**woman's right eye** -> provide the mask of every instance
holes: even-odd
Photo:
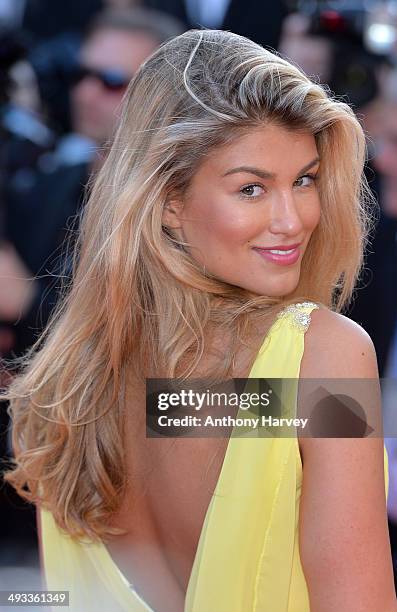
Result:
[[[260,196],[263,191],[263,187],[261,185],[257,184],[251,184],[241,187],[240,192],[244,198],[252,199]],[[262,190],[259,193],[258,190]]]

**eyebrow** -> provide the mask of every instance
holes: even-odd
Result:
[[[272,179],[276,176],[274,173],[261,169],[255,167],[247,166],[240,166],[229,170],[222,176],[227,176],[236,173],[241,173],[243,172],[253,174],[261,178],[266,179]],[[303,174],[309,170],[319,162],[320,162],[320,157],[317,157],[303,167],[298,173],[299,175]]]

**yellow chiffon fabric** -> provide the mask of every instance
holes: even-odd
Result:
[[[231,434],[218,481],[206,514],[186,594],[185,612],[310,612],[308,591],[299,556],[299,505],[302,481],[302,466],[297,437],[284,438],[266,437],[238,437]],[[42,551],[44,575],[49,590],[70,590],[70,610],[80,612],[92,610],[146,612],[154,612],[141,598],[116,566],[105,545],[91,542],[83,543],[75,541],[57,527],[50,512],[41,510]],[[251,369],[249,378],[299,378],[300,364],[304,349],[304,334],[310,322],[310,312],[319,306],[310,302],[303,302],[281,312],[266,337]],[[385,488],[388,493],[387,455],[385,450]],[[296,396],[289,401],[296,405]]]

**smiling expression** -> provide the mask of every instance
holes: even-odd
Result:
[[[299,282],[302,259],[311,236],[320,219],[320,200],[317,187],[319,158],[314,135],[288,130],[272,123],[262,127],[256,128],[227,145],[218,148],[210,153],[199,166],[182,200],[171,200],[163,212],[163,224],[174,228],[179,238],[188,243],[191,256],[207,274],[256,294],[272,297],[286,296],[295,290]]]

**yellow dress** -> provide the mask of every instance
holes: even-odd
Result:
[[[186,594],[185,612],[310,612],[307,586],[300,561],[298,532],[299,508],[302,479],[302,466],[297,437],[237,437],[232,430],[217,484],[206,514]],[[49,511],[40,510],[44,574],[48,590],[70,590],[70,611],[85,612],[101,610],[108,612],[154,612],[143,600],[125,578],[102,543],[82,543],[73,540],[57,527]],[[310,312],[319,306],[311,302],[302,302],[286,308],[280,313],[267,335],[250,371],[249,378],[299,378],[300,364],[304,348],[304,334],[310,324]],[[385,487],[388,491],[387,455],[385,450]]]

